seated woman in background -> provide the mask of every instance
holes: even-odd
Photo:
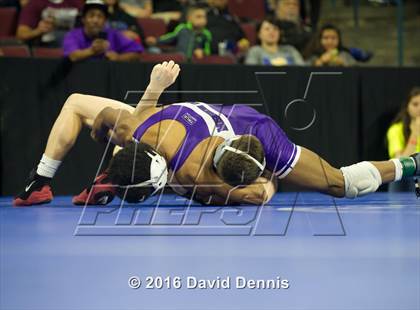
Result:
[[[387,132],[387,137],[388,151],[390,158],[396,158],[405,156],[414,152],[420,152],[420,87],[414,87],[409,94],[408,100],[406,100]],[[408,179],[399,183],[389,183],[389,191],[395,192],[398,191],[409,191],[414,189],[414,182]]]
[[[319,66],[349,66],[357,64],[355,60],[343,45],[340,30],[333,25],[327,24],[322,27],[317,35],[309,45],[305,53],[304,53],[310,65]]]
[[[105,0],[105,4],[107,5],[108,9],[108,23],[110,27],[119,31],[123,33],[126,37],[139,43],[144,43],[144,35],[143,31],[138,24],[136,19],[124,11],[120,6],[119,0]]]
[[[278,25],[271,19],[266,19],[257,25],[258,45],[252,47],[248,52],[245,63],[251,65],[271,65],[275,66],[294,65],[305,65],[304,61],[300,53],[292,45],[279,45],[281,35],[281,31]]]

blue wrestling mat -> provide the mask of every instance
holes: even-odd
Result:
[[[157,207],[149,199],[148,204],[119,206],[119,200],[106,207],[77,207],[71,205],[71,197],[58,197],[49,205],[29,207],[11,207],[11,198],[0,198],[0,309],[200,309],[364,309],[420,309],[420,202],[413,193],[399,194],[379,193],[355,200],[335,199],[319,194],[309,193],[302,194],[289,193],[277,195],[269,205],[262,207],[245,206],[220,208],[189,205],[184,199],[171,195],[162,196]]]

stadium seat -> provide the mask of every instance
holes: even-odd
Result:
[[[265,7],[264,0],[229,0],[228,5],[229,12],[233,15],[235,15],[241,18],[256,20],[260,20],[264,19],[265,15]]]
[[[33,49],[33,56],[37,58],[62,58],[63,56],[63,50],[60,48],[47,48],[39,47]]]
[[[147,53],[143,53],[141,54],[140,55],[140,61],[145,62],[147,62],[160,63],[160,62],[172,60],[178,63],[184,63],[186,62],[186,58],[183,54],[179,53],[167,53],[157,54]]]
[[[137,21],[139,25],[143,30],[146,38],[150,36],[157,37],[159,37],[167,32],[166,24],[165,23],[162,19],[148,18],[138,18]]]
[[[0,8],[0,38],[5,38],[14,37],[16,32],[17,14],[16,8],[12,8],[6,7],[4,8]]]
[[[193,59],[193,63],[200,64],[234,64],[236,63],[236,59],[232,56],[225,56],[211,55],[209,56],[204,56],[206,57],[200,59],[194,58]]]
[[[28,47],[24,45],[18,45],[16,46],[4,46],[0,47],[0,55],[10,57],[31,57],[30,52]]]
[[[257,40],[256,25],[255,25],[252,23],[243,23],[242,22],[241,27],[246,37],[249,41],[251,46],[255,45]]]

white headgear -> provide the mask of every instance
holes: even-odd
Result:
[[[231,138],[227,139],[218,146],[215,152],[215,154],[213,158],[213,164],[216,169],[217,169],[217,165],[222,157],[226,151],[229,151],[234,153],[239,154],[251,160],[257,165],[260,170],[260,172],[259,176],[261,176],[264,170],[266,165],[266,161],[265,156],[262,163],[260,162],[252,156],[241,150],[231,147],[231,144],[235,141],[241,138],[241,136],[236,136]]]
[[[151,195],[153,195],[160,190],[166,185],[168,176],[167,164],[165,158],[159,154],[155,151],[150,152],[146,151],[145,152],[152,160],[150,166],[150,179],[146,181],[140,183],[123,186],[122,187],[130,189],[130,188],[143,187],[150,185],[155,189]],[[135,143],[139,143],[137,140],[133,139]]]

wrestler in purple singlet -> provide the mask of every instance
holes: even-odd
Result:
[[[280,178],[284,177],[292,170],[299,158],[300,154],[300,147],[292,143],[283,131],[272,118],[257,111],[245,105],[235,105],[231,106],[215,105],[211,105],[199,102],[174,103],[151,116],[137,128],[133,135],[134,138],[139,141],[148,128],[157,123],[164,120],[175,120],[182,124],[186,130],[186,136],[170,163],[170,168],[175,172],[180,169],[195,147],[202,141],[210,136],[220,136],[226,139],[238,135],[254,135],[259,139],[263,146],[266,159],[266,167]]]

